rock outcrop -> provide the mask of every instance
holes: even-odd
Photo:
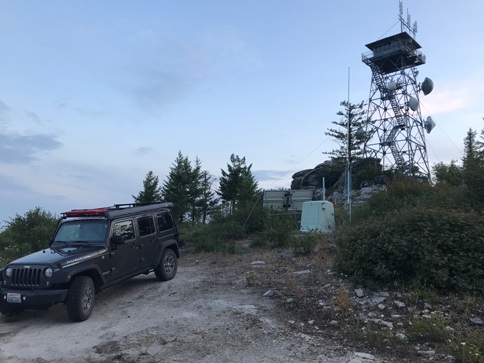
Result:
[[[294,174],[292,177],[291,189],[314,189],[317,195],[321,195],[322,191],[323,178],[324,178],[325,188],[329,193],[329,199],[339,202],[344,201],[346,193],[345,187],[346,183],[346,175],[345,173],[346,165],[344,161],[327,160],[314,168],[302,170]],[[380,159],[374,158],[361,158],[354,161],[352,165],[352,199],[354,204],[360,204],[369,198],[375,193],[386,190],[386,176],[381,175],[382,167],[380,163]]]

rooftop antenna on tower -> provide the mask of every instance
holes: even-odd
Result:
[[[398,17],[400,21],[401,27],[401,32],[405,32],[405,29],[409,31],[414,38],[416,37],[417,29],[417,22],[415,21],[412,27],[411,22],[411,16],[407,9],[407,19],[405,20],[403,16],[403,4],[401,0],[399,3],[399,15]]]

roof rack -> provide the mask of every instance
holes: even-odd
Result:
[[[169,208],[173,207],[173,203],[169,202],[161,203],[132,203],[116,204],[112,206],[108,207],[104,207],[89,209],[76,209],[62,213],[63,218],[72,217],[79,217],[98,216],[102,216],[111,211],[118,210],[123,210],[131,208],[138,207],[153,205],[158,205],[161,207]]]
[[[147,202],[145,203],[133,203],[115,204],[113,207],[109,207],[109,209],[121,209],[137,207],[145,206],[150,205],[155,205],[159,204],[159,205],[164,207],[171,208],[174,204],[170,202],[163,202],[165,203],[159,202]]]

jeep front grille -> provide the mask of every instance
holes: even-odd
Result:
[[[13,272],[11,280],[11,287],[36,287],[40,286],[40,284],[42,269],[40,268],[13,268]]]

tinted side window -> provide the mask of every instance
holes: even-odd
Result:
[[[113,232],[113,236],[124,236],[126,240],[132,239],[135,237],[134,234],[134,228],[132,220],[128,220],[126,221],[116,222],[114,223]]]
[[[140,236],[143,236],[151,234],[155,232],[155,228],[154,224],[153,219],[151,216],[145,216],[147,217],[142,217],[137,219],[139,231]]]
[[[171,215],[168,213],[162,213],[164,214],[159,214],[156,216],[159,229],[161,231],[172,229],[174,225]]]

